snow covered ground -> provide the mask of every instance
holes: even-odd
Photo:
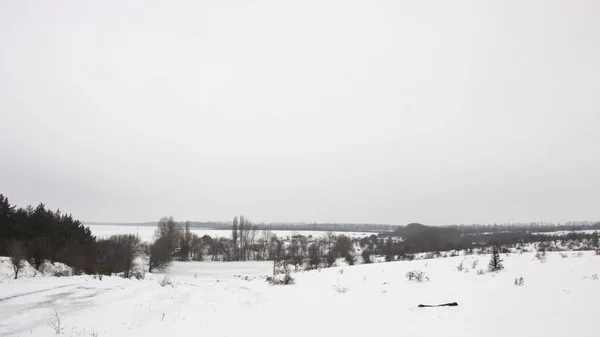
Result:
[[[582,230],[564,231],[544,232],[535,232],[531,234],[538,235],[543,235],[558,236],[567,235],[571,233],[586,234],[600,233],[600,230],[595,230],[591,229],[593,230]]]
[[[600,257],[586,251],[581,257],[571,252],[566,259],[555,253],[548,253],[547,262],[541,263],[532,253],[503,255],[505,269],[497,273],[476,274],[476,269],[486,269],[489,256],[480,255],[338,267],[293,274],[297,283],[289,286],[271,286],[259,276],[271,273],[271,264],[267,262],[177,262],[168,273],[174,285],[161,287],[158,281],[164,274],[148,274],[144,281],[105,277],[101,280],[88,276],[62,277],[39,276],[10,280],[11,268],[6,258],[0,261],[0,336],[53,336],[54,332],[49,323],[56,322],[54,309],[60,316],[63,336],[133,336],[137,337],[168,336],[380,336],[528,336],[598,336],[597,320],[600,315],[600,280],[594,278],[600,274]],[[425,272],[429,280],[421,283],[407,280],[404,274],[416,268]],[[459,307],[418,308],[418,304],[434,304],[458,301]],[[525,285],[514,286],[514,278],[523,276]],[[457,267],[462,261],[465,269],[458,272]]]
[[[154,226],[135,226],[113,225],[89,225],[92,234],[99,238],[105,238],[111,235],[120,234],[130,234],[139,235],[142,241],[151,242],[153,238],[156,227]],[[200,236],[208,235],[214,238],[223,237],[231,237],[231,231],[227,230],[201,229],[192,229],[193,232]],[[271,232],[279,237],[287,237],[297,233],[306,236],[311,235],[315,237],[323,236],[326,232],[322,231],[283,231],[275,230]],[[336,234],[343,234],[353,238],[361,238],[375,233],[353,232],[333,232]]]

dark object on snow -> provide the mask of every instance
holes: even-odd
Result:
[[[419,308],[428,307],[434,307],[451,306],[458,306],[458,303],[456,302],[450,302],[452,303],[448,303],[437,305],[426,305],[422,304],[418,305]]]

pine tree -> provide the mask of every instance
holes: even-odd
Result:
[[[492,252],[492,256],[489,263],[489,271],[494,272],[498,271],[504,268],[501,257],[500,256],[500,249],[496,247],[495,247]]]

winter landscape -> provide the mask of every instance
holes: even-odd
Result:
[[[564,258],[557,253],[549,253],[545,262],[536,259],[533,253],[502,254],[505,269],[498,273],[488,272],[489,254],[347,266],[341,262],[339,267],[294,273],[295,284],[287,286],[273,286],[265,282],[265,276],[271,274],[272,262],[176,262],[168,273],[146,274],[145,280],[125,279],[116,276],[100,278],[88,275],[56,278],[27,270],[27,276],[16,280],[10,280],[11,266],[5,258],[1,263],[0,336],[50,336],[60,329],[60,336],[164,336],[169,334],[215,336],[304,336],[308,333],[318,336],[366,336],[376,334],[399,336],[493,336],[598,336],[598,327],[595,321],[600,313],[600,257],[591,252],[567,252]],[[427,279],[421,282],[408,280],[405,274],[414,270],[422,271]],[[457,301],[459,307],[417,308],[418,304],[436,304]],[[165,276],[169,276],[169,284],[160,286]],[[515,279],[523,277],[523,285],[515,285]],[[486,271],[481,275],[477,274],[478,269]]]
[[[175,0],[171,1],[113,0],[0,0],[0,337],[597,337],[600,329],[600,0],[375,0]]]
[[[16,240],[4,241],[3,249],[12,256],[0,258],[0,336],[162,336],[166,334],[224,336],[278,336],[333,335],[356,336],[387,334],[402,336],[429,336],[441,333],[447,336],[502,336],[563,335],[596,336],[598,330],[594,320],[600,313],[600,249],[597,243],[600,223],[572,224],[572,231],[555,231],[556,227],[536,224],[505,226],[430,227],[417,224],[402,226],[393,234],[313,232],[258,231],[247,219],[235,217],[228,235],[209,237],[210,232],[196,232],[166,216],[153,227],[147,242],[119,226],[100,226],[103,234],[115,233],[96,239],[93,263],[58,254],[46,259],[36,257],[38,242],[34,239],[20,251]],[[13,235],[10,230],[28,230],[12,226],[18,218],[45,221],[46,237],[52,237],[52,227],[73,223],[71,230],[88,232],[86,227],[66,216],[46,210],[43,206],[14,209],[2,195],[3,235]],[[160,249],[163,241],[168,241],[166,256]],[[72,242],[62,249],[75,250]],[[460,231],[471,231],[470,235],[457,235]],[[71,261],[75,268],[59,261]],[[529,227],[531,232],[520,232]]]

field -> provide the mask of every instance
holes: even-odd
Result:
[[[295,284],[286,286],[271,286],[261,277],[271,274],[272,263],[266,262],[178,262],[165,274],[147,274],[144,280],[104,277],[101,281],[91,276],[58,277],[25,275],[17,280],[9,279],[12,271],[6,257],[0,264],[0,336],[53,336],[59,319],[63,336],[216,336],[425,336],[597,336],[600,298],[600,257],[591,252],[569,252],[564,258],[557,253],[548,253],[546,262],[542,263],[531,253],[503,255],[505,269],[496,273],[477,274],[476,270],[488,268],[489,254],[348,266],[294,273]],[[427,278],[422,282],[409,281],[405,275],[412,270],[422,270]],[[417,308],[419,304],[436,304],[457,301],[458,307]],[[166,275],[170,277],[171,285],[161,286],[158,282]],[[517,286],[513,280],[522,276],[525,284]],[[460,271],[456,268],[462,261],[464,269]]]
[[[92,234],[99,238],[105,238],[111,235],[118,234],[130,234],[139,235],[142,241],[151,242],[153,238],[156,227],[154,226],[137,226],[115,225],[89,225]],[[192,229],[192,232],[200,236],[207,235],[211,236],[212,238],[225,237],[231,237],[231,230],[199,229]],[[290,236],[296,233],[307,236],[311,235],[316,237],[324,235],[325,231],[297,231],[275,230],[271,232],[279,237],[285,237]],[[373,234],[374,233],[352,232],[333,232],[337,234],[344,234],[353,238],[359,238]]]

